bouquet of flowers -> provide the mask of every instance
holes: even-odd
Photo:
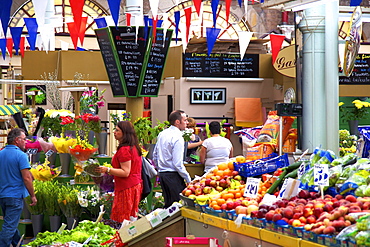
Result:
[[[26,140],[26,144],[25,146],[26,150],[31,149],[37,149],[37,152],[41,152],[42,150],[40,143],[37,136],[31,136],[33,137],[28,137]]]
[[[35,192],[35,195],[37,199],[37,201],[36,205],[32,206],[29,206],[30,203],[31,205],[31,200],[30,196],[26,197],[25,199],[27,206],[29,210],[32,215],[40,215],[44,213],[45,211],[45,202],[44,204],[45,198],[45,189],[44,182],[36,180],[34,180],[33,183],[34,188]]]
[[[192,136],[194,131],[192,128],[186,128],[186,129],[182,131],[182,135],[184,139],[185,142],[188,142],[192,140]]]
[[[70,146],[69,150],[70,154],[74,157],[80,162],[88,160],[92,155],[94,153],[97,151],[97,148],[90,144],[85,140],[81,140],[78,136],[77,138],[77,142],[74,145]]]
[[[102,205],[100,194],[100,192],[92,187],[88,186],[86,190],[78,192],[77,197],[78,195],[78,201],[80,205],[83,209],[89,216],[93,218],[97,218],[99,214],[100,210],[100,206]]]
[[[30,171],[32,174],[35,180],[42,181],[50,181],[52,180],[59,175],[61,171],[61,167],[53,168],[52,168],[48,165],[50,162],[46,160],[44,164],[36,164],[32,165]]]
[[[78,187],[72,187],[71,185],[67,184],[65,185],[60,187],[60,190],[58,194],[58,203],[65,217],[71,218],[75,218],[80,217],[82,210],[82,209],[78,201],[78,197],[77,195],[78,193],[81,189]]]
[[[80,99],[80,109],[83,113],[83,111],[87,111],[95,113],[96,111],[96,107],[99,108],[105,107],[104,106],[104,104],[105,100],[103,94],[105,93],[106,89],[103,89],[103,90],[99,92],[98,88],[94,88],[96,89],[86,91],[82,93],[82,95]]]
[[[60,190],[61,184],[58,183],[60,182],[54,181],[47,181],[45,182],[44,183],[45,191],[45,195],[44,202],[46,207],[46,211],[48,215],[53,216],[61,216],[62,214],[61,209],[58,203],[58,195]]]
[[[339,142],[340,156],[342,157],[349,153],[356,153],[357,137],[356,135],[350,135],[349,131],[347,130],[339,130]]]
[[[114,190],[114,175],[104,174],[101,176],[97,177],[93,176],[92,178],[96,185],[97,184],[99,186],[102,191],[109,192],[113,192]],[[104,162],[102,166],[104,166],[112,168],[111,164]]]
[[[46,153],[50,150],[54,151],[52,152],[57,152],[57,151],[53,143],[47,141],[42,138],[38,138],[38,141],[41,147],[42,151],[44,151]]]
[[[74,118],[74,114],[68,110],[47,110],[41,124],[44,129],[44,134],[47,136],[55,136],[57,135],[62,136],[65,130],[66,130],[66,126],[60,124],[62,123],[62,117],[71,116],[69,117]],[[64,131],[63,129],[64,126]]]
[[[57,152],[62,153],[69,153],[69,147],[72,146],[77,143],[77,139],[67,136],[65,137],[50,137],[51,142],[53,143],[57,151]]]
[[[33,109],[29,108],[23,108],[22,110],[22,114],[23,118],[27,119],[27,123],[25,124],[28,132],[33,134],[36,129],[39,119],[39,117],[35,113]]]

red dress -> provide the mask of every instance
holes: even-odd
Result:
[[[115,185],[114,194],[114,198],[111,215],[111,219],[121,223],[125,219],[130,221],[130,216],[137,217],[139,203],[141,198],[142,188],[142,184],[141,173],[142,165],[141,156],[139,156],[137,151],[135,147],[125,146],[119,148],[117,152],[113,157],[112,162],[112,168],[121,168],[120,163],[132,160],[131,161],[131,169],[130,173],[128,177],[120,177],[114,176]]]

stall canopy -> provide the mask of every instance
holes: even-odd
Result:
[[[19,105],[0,105],[0,116],[11,115],[13,115],[21,111],[21,106]]]

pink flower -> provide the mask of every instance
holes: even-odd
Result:
[[[98,108],[100,108],[104,107],[104,101],[98,101],[97,104]]]
[[[83,92],[82,96],[87,96],[91,97],[93,95],[94,91],[90,91],[92,90]]]

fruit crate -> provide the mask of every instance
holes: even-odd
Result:
[[[316,243],[327,246],[335,247],[339,247],[341,246],[341,242],[337,240],[335,236],[333,236],[322,234],[318,234],[316,237]]]
[[[293,237],[297,237],[296,232],[294,229],[294,227],[290,225],[284,225],[283,228],[284,226],[284,230],[283,234],[289,236]]]
[[[271,231],[275,232],[277,231],[276,224],[272,221],[267,221],[266,219],[265,224],[265,229]]]
[[[235,210],[225,210],[225,213],[226,219],[231,220],[235,220],[237,216],[235,212]]]
[[[209,205],[202,205],[195,203],[195,210],[199,212],[205,213],[205,208]]]
[[[214,209],[207,206],[206,208],[205,206],[205,213],[215,216],[220,217],[226,219],[226,214],[225,210],[214,210]]]
[[[304,227],[293,227],[293,229],[295,233],[295,235],[299,238],[303,238],[303,235]]]
[[[311,231],[303,230],[303,234],[302,239],[313,242],[316,242],[316,234],[315,234]]]

